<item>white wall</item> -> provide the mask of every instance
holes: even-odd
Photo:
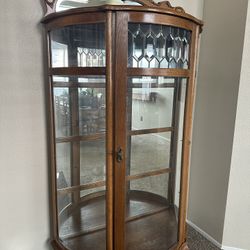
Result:
[[[233,147],[231,166],[228,195],[223,238],[223,245],[245,249],[250,249],[250,180],[249,182],[250,174],[250,86],[249,82],[250,76],[250,46],[250,8],[248,8],[248,14],[245,37],[242,66],[239,91],[238,100]]]
[[[0,29],[1,33],[0,46],[0,79],[1,83],[0,96],[0,186],[1,205],[0,212],[1,217],[0,238],[0,249],[7,250],[42,250],[49,249],[47,242],[49,237],[48,188],[48,170],[46,150],[46,124],[44,87],[43,54],[42,27],[39,23],[43,14],[41,3],[37,0],[18,1],[10,0],[1,2],[0,15]],[[203,0],[187,0],[183,1],[174,1],[174,6],[179,4],[192,14],[198,17],[202,16]]]
[[[222,243],[225,211],[228,186],[234,129],[241,63],[247,2],[246,0],[231,1],[225,0],[206,0],[204,6],[204,20],[205,24],[201,41],[200,58],[197,89],[197,94],[195,108],[190,180],[189,213],[188,219],[220,243]]]
[[[204,0],[170,0],[172,6],[179,6],[183,7],[186,12],[196,17],[197,18],[202,19],[203,17],[203,10]]]
[[[44,91],[43,57],[42,38],[42,28],[39,23],[42,17],[43,11],[40,2],[32,0],[20,1],[1,1],[0,16],[0,29],[1,33],[0,46],[0,80],[1,84],[0,95],[0,195],[1,199],[0,214],[1,218],[0,235],[0,250],[36,250],[48,249],[47,242],[49,235],[48,196],[46,141],[46,131]]]

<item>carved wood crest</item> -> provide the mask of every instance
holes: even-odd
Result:
[[[136,2],[142,5],[142,6],[149,7],[153,7],[165,9],[169,9],[169,10],[178,12],[179,13],[185,13],[184,9],[181,7],[173,7],[169,1],[163,1],[156,3],[155,1],[151,0],[133,0],[130,2]]]

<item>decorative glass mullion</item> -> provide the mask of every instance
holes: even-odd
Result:
[[[135,23],[129,23],[128,38],[128,67],[139,68],[157,68],[188,69],[189,65],[189,49],[190,37],[191,31],[180,28],[164,25],[139,24]]]

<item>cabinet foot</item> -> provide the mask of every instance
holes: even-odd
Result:
[[[189,248],[186,242],[180,247],[180,250],[189,250]]]

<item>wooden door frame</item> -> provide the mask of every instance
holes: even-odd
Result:
[[[182,154],[180,198],[179,213],[178,240],[176,244],[172,249],[176,250],[183,249],[188,249],[186,242],[186,225],[187,207],[188,185],[190,159],[191,141],[192,129],[193,109],[195,90],[195,84],[196,76],[198,47],[200,30],[200,26],[190,21],[185,20],[176,17],[157,14],[138,12],[121,12],[117,11],[115,22],[115,49],[114,58],[115,66],[114,79],[115,99],[114,114],[116,119],[114,128],[116,132],[114,147],[114,152],[116,155],[118,147],[121,147],[124,153],[124,160],[120,163],[117,162],[114,154],[114,238],[114,249],[125,250],[125,225],[126,227],[125,218],[126,188],[127,186],[125,181],[126,173],[126,146],[127,141],[126,104],[127,82],[128,75],[133,75],[133,72],[139,75],[147,74],[148,75],[157,76],[161,75],[165,76],[187,78],[187,90],[184,115],[183,136]],[[187,70],[171,69],[139,69],[127,68],[128,22],[134,22],[169,25],[190,30],[192,33],[190,53],[190,68]]]
[[[116,133],[115,135],[114,152],[114,213],[114,249],[125,250],[125,217],[126,183],[125,179],[126,173],[126,145],[127,137],[126,133],[127,129],[126,114],[126,104],[127,82],[127,57],[128,23],[128,12],[119,12],[119,11],[115,13],[115,41],[114,62],[115,64],[114,81],[115,103],[114,108],[115,120],[114,125]],[[119,163],[116,158],[117,151],[121,148],[123,156],[123,160]]]
[[[113,218],[114,212],[114,166],[113,158],[114,152],[114,114],[113,110],[114,104],[114,90],[113,79],[114,73],[113,68],[114,52],[113,48],[114,42],[114,27],[114,16],[112,12],[108,10],[106,17],[106,79],[106,106],[107,104],[106,113],[106,172],[107,170],[106,177],[106,223],[107,227],[106,240],[106,246],[107,250],[113,250],[114,248],[113,244],[114,238],[113,227],[114,229],[114,222]]]

